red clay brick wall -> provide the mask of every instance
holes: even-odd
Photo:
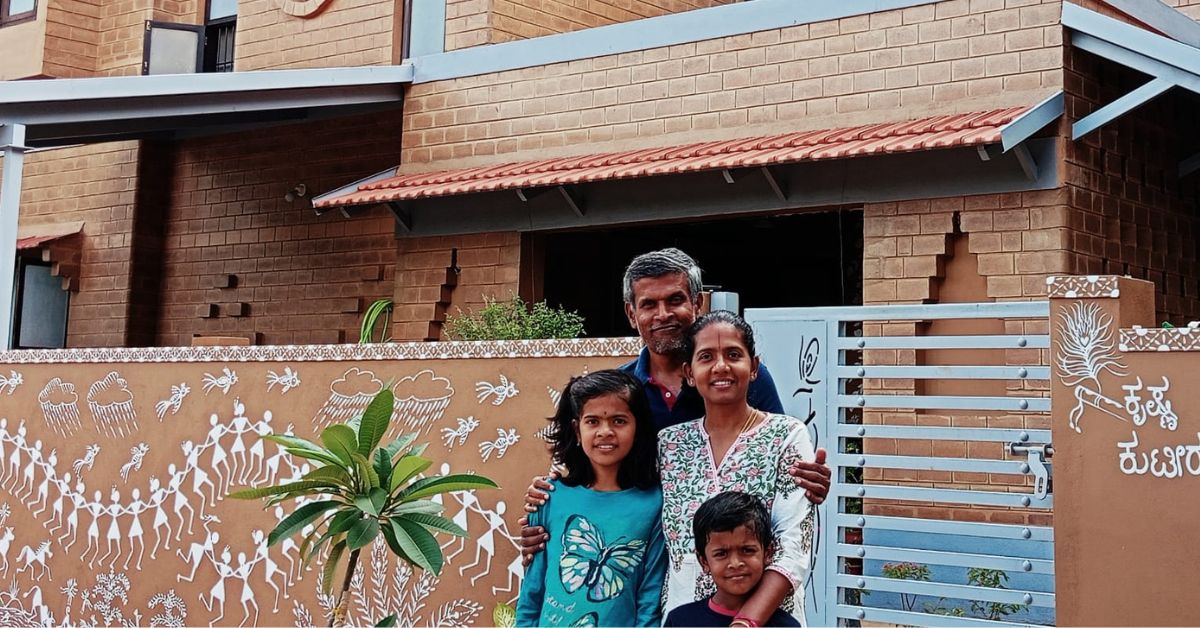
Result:
[[[101,75],[140,75],[144,48],[145,20],[157,20],[199,24],[203,3],[199,0],[133,0],[124,2],[102,2],[103,11],[99,17],[100,40],[97,49],[97,60],[96,71]]]
[[[730,3],[736,0],[447,0],[446,50],[453,50],[480,45],[505,42],[579,30]]]
[[[402,3],[392,0],[341,0],[331,3],[326,10],[311,18],[302,18],[288,15],[281,11],[277,0],[244,0],[239,3],[235,55],[235,70],[240,71],[272,69],[377,65],[398,62],[399,18],[396,12]]]
[[[447,51],[494,43],[490,23],[492,0],[446,0],[446,20],[444,46]]]
[[[948,236],[954,232],[957,222],[961,231],[967,234],[970,252],[977,255],[978,271],[987,281],[987,298],[998,300],[1027,300],[1045,297],[1044,279],[1047,274],[1071,272],[1068,252],[1071,242],[1068,231],[1070,224],[1065,193],[1062,189],[1034,192],[931,199],[866,205],[864,221],[864,303],[910,303],[937,302],[937,283],[947,250]]]
[[[96,73],[98,49],[101,38],[100,23],[104,7],[98,0],[63,0],[47,6],[47,18],[43,67],[43,74],[60,78],[68,78],[92,76]]]
[[[1070,216],[1065,189],[869,204],[864,209],[864,304],[942,302],[940,289],[952,265],[961,284],[965,272],[975,273],[979,294],[971,294],[971,300],[1031,300],[1045,298],[1045,275],[1070,271]],[[873,411],[864,413],[863,421],[877,424],[1038,429],[1049,429],[1048,414],[951,414],[934,411]],[[1019,509],[980,508],[872,500],[864,506],[872,514],[1049,526],[1049,513]],[[1018,475],[869,469],[864,476],[868,482],[915,486],[1029,492],[1028,482]],[[1002,459],[1006,456],[1000,443],[941,442],[914,440],[869,439],[864,450],[876,454]],[[1048,334],[1046,321],[1006,321],[1004,329],[991,332],[937,331],[910,323],[864,324],[864,335],[918,335],[942,333]],[[875,394],[939,394],[910,379],[864,380],[864,388]],[[866,364],[915,364],[940,363],[914,351],[876,350],[864,353]],[[1002,359],[1004,364],[1047,364],[1048,355],[1038,350],[1010,350],[1002,356],[974,356],[976,360]],[[1002,389],[992,394],[1049,395],[1043,382],[997,382]],[[955,257],[954,241],[967,238]],[[976,392],[953,391],[945,394],[981,394]],[[959,355],[953,363],[962,363]]]
[[[688,11],[727,3],[732,0],[493,0],[492,26],[494,30],[493,43],[537,37],[552,34],[579,30],[651,17]]]
[[[129,338],[128,312],[130,304],[131,238],[137,178],[138,143],[126,142],[31,153],[26,159],[19,221],[22,226],[79,221],[85,222],[80,239],[81,259],[77,292],[72,295],[68,320],[67,345],[71,347],[125,346]]]
[[[952,1],[664,48],[413,86],[407,98],[403,161],[408,169],[423,170],[627,147],[676,143],[751,133],[833,127],[1033,103],[1062,86],[1060,6],[1056,0],[1039,3],[1023,0]]]
[[[157,342],[161,345],[189,345],[194,335],[253,335],[266,344],[355,342],[362,313],[372,300],[392,297],[397,253],[392,215],[377,208],[346,219],[338,211],[316,217],[306,196],[290,203],[283,198],[292,186],[304,182],[310,194],[320,193],[396,164],[398,114],[383,114],[187,141],[176,148],[173,188],[165,222],[161,313]],[[236,277],[231,286],[224,281],[230,274]],[[213,305],[217,315],[206,319]]]
[[[1070,247],[1076,252],[1070,270],[1076,273],[1129,275],[1154,282],[1158,317],[1178,325],[1200,318],[1200,266],[1197,249],[1200,244],[1200,176],[1194,173],[1182,179],[1178,177],[1179,160],[1193,153],[1200,142],[1200,129],[1193,105],[1186,99],[1168,93],[1066,146],[1066,187],[1073,212]],[[1074,120],[1080,118],[1139,86],[1146,79],[1130,71],[1077,50],[1070,53],[1067,75],[1067,110]]]
[[[449,237],[404,238],[398,241],[399,253],[396,274],[394,334],[397,340],[434,340],[444,338],[442,326],[446,315],[472,311],[482,305],[485,297],[502,300],[517,292],[520,249],[520,235],[514,231]],[[447,275],[454,248],[459,272],[452,277]]]

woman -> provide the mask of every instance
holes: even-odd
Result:
[[[812,460],[816,457],[804,423],[792,417],[758,411],[747,402],[748,385],[757,377],[758,365],[752,330],[744,320],[731,312],[717,311],[698,319],[689,330],[686,351],[690,357],[683,371],[688,384],[695,387],[705,401],[705,417],[665,429],[659,433],[659,461],[664,497],[663,525],[670,559],[664,614],[681,605],[709,597],[716,591],[711,579],[702,569],[695,555],[691,521],[702,502],[722,492],[732,490],[753,494],[764,500],[770,510],[773,529],[779,540],[763,579],[732,625],[753,627],[764,623],[806,581],[813,540],[815,510],[786,470],[798,459]],[[802,594],[793,613],[801,618]]]

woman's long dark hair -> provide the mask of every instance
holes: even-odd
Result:
[[[657,433],[643,388],[636,378],[620,370],[610,369],[597,371],[580,377],[572,378],[564,389],[555,415],[552,419],[552,434],[548,437],[554,461],[565,468],[566,473],[561,481],[568,486],[588,486],[594,483],[595,477],[592,465],[580,444],[577,433],[577,425],[587,401],[609,394],[614,394],[625,400],[629,406],[635,425],[634,441],[630,452],[622,461],[618,471],[618,483],[623,489],[635,487],[645,489],[656,487],[660,481],[657,465]]]

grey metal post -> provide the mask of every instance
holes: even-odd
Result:
[[[0,149],[4,153],[3,168],[0,174],[0,346],[11,349],[14,299],[14,288],[19,207],[22,184],[24,154],[27,149],[25,145],[25,125],[21,124],[0,125]]]
[[[411,17],[411,25],[407,25],[407,31],[409,39],[409,57],[413,58],[445,52],[445,33],[447,9],[447,0],[412,0]]]

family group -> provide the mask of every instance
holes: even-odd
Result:
[[[551,456],[560,473],[535,480],[528,493],[521,540],[528,565],[517,608],[518,626],[796,626],[802,623],[803,585],[808,575],[815,531],[815,506],[823,501],[831,481],[822,450],[814,450],[805,424],[785,414],[771,375],[757,357],[752,328],[734,312],[716,311],[700,316],[701,274],[694,260],[679,249],[664,249],[635,257],[624,275],[625,312],[646,345],[637,359],[622,367],[573,378],[565,389],[552,424]]]

